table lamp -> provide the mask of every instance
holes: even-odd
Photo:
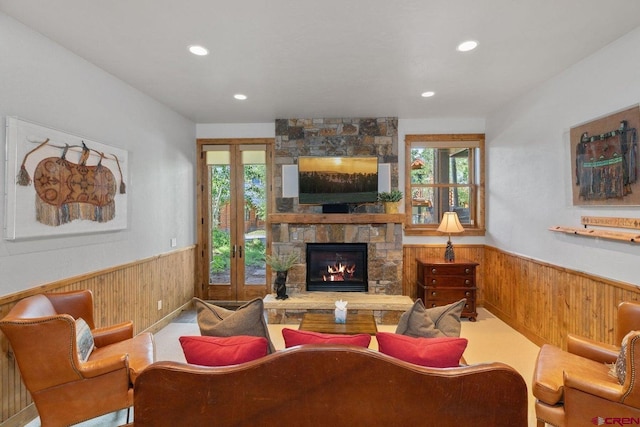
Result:
[[[455,256],[453,246],[451,240],[451,233],[460,233],[464,231],[464,229],[461,224],[459,220],[456,212],[445,212],[443,216],[442,220],[437,230],[438,232],[448,233],[449,237],[446,248],[444,256],[444,260],[447,262],[452,262],[455,260]]]

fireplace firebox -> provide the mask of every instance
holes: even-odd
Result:
[[[368,292],[367,261],[367,243],[308,243],[306,254],[307,278],[306,285],[307,291],[329,291]]]

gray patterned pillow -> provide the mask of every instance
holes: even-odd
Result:
[[[402,314],[396,329],[396,333],[413,337],[459,337],[461,329],[460,318],[463,309],[466,303],[466,299],[447,305],[426,309],[421,299],[417,299],[412,308]]]
[[[75,320],[76,337],[76,341],[78,357],[82,362],[86,362],[94,348],[94,340],[90,329],[88,325],[84,319],[79,318]]]
[[[235,311],[226,309],[206,302],[198,298],[192,298],[197,312],[197,321],[200,329],[201,335],[205,336],[228,337],[242,335],[261,337],[266,338],[269,346],[269,353],[275,352],[275,348],[270,338],[266,321],[264,315],[264,306],[262,298],[257,298],[247,303],[240,307]]]

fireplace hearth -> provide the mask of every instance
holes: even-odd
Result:
[[[307,291],[321,291],[368,292],[367,243],[308,243],[306,253],[307,276],[306,285]]]

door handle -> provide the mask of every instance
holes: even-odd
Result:
[[[242,246],[238,246],[239,258],[242,258]]]
[[[233,245],[232,252],[232,253],[231,257],[234,258],[235,258],[236,254],[236,245]]]

